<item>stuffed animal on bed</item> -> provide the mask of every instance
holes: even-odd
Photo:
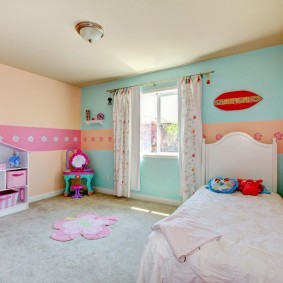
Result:
[[[262,183],[263,180],[242,179],[237,179],[238,183],[238,187],[237,189],[243,193],[245,195],[251,195],[256,196],[263,191],[264,187],[261,183]]]

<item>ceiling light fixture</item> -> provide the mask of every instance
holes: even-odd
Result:
[[[89,22],[85,21],[86,22],[81,22],[76,25],[75,27],[77,31],[82,37],[84,39],[91,43],[96,42],[98,42],[104,35],[104,30],[102,26],[98,24],[93,22]]]

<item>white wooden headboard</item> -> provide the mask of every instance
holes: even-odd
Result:
[[[202,161],[203,183],[206,185],[209,179],[218,176],[234,178],[259,179],[263,179],[263,184],[274,192],[277,192],[277,145],[275,137],[272,144],[265,144],[257,141],[247,134],[239,132],[234,132],[224,136],[218,141],[207,145],[203,139],[202,156]]]

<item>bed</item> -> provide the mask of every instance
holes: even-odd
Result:
[[[202,162],[204,186],[201,187],[171,215],[163,219],[155,224],[144,249],[139,268],[137,283],[165,283],[224,282],[254,283],[259,282],[283,282],[283,202],[281,197],[277,192],[277,146],[275,138],[271,144],[264,144],[255,140],[245,133],[235,132],[227,135],[217,142],[210,144],[203,143]],[[208,181],[218,176],[222,176],[231,178],[262,179],[265,187],[270,190],[270,193],[261,193],[256,196],[246,195],[237,190],[232,193],[217,193],[207,188]]]

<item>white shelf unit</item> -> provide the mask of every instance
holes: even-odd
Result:
[[[0,169],[0,192],[8,189],[12,189],[18,191],[23,187],[24,193],[24,199],[20,201],[20,193],[17,201],[14,206],[8,208],[0,209],[0,217],[24,210],[29,209],[29,185],[28,187],[29,179],[29,157],[28,152],[22,149],[0,142],[0,163],[6,165],[6,169]],[[26,170],[26,184],[22,186],[10,188],[7,188],[7,172],[14,171],[12,172],[16,172],[19,170]],[[19,155],[20,161],[19,167],[15,167],[11,168],[9,164],[9,159],[12,154],[14,150]]]
[[[88,125],[93,124],[98,124],[103,125],[103,120],[93,119],[95,120],[87,120],[84,122]]]

